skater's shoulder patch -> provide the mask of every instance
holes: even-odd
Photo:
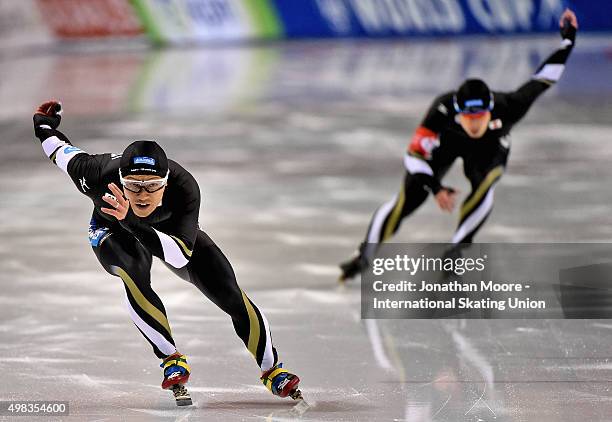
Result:
[[[92,247],[98,247],[105,239],[110,233],[109,229],[105,227],[101,227],[103,228],[91,229],[90,227],[89,234],[89,240]]]

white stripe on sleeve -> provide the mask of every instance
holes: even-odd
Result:
[[[181,268],[185,266],[189,261],[183,254],[181,248],[173,238],[155,229],[153,229],[159,237],[162,246],[164,257],[164,261],[176,268]]]
[[[565,66],[564,64],[545,64],[541,70],[532,77],[535,79],[542,79],[555,82],[559,80],[564,70]]]
[[[66,145],[62,147],[57,151],[55,159],[56,165],[65,172],[68,173],[67,169],[69,161],[76,155],[85,153],[85,152],[74,146],[66,144]]]
[[[415,157],[405,153],[404,160],[404,165],[406,170],[413,174],[417,173],[421,173],[433,176],[433,171],[427,162],[421,159]]]
[[[66,143],[58,138],[57,136],[51,136],[42,142],[42,147],[47,157],[49,157],[60,147],[66,145]]]

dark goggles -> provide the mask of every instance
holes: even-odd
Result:
[[[144,181],[133,180],[131,179],[127,179],[122,176],[121,171],[119,171],[120,175],[120,181],[123,187],[124,187],[129,191],[135,193],[140,193],[144,189],[146,192],[151,193],[158,191],[167,185],[169,174],[169,169],[165,177],[161,178]]]

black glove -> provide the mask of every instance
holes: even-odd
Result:
[[[567,39],[571,41],[573,45],[574,44],[577,30],[576,29],[571,23],[569,19],[564,19],[562,27],[560,29],[560,34],[562,38],[563,39]]]
[[[33,117],[34,126],[37,131],[40,125],[47,125],[53,129],[57,129],[61,121],[62,106],[60,102],[53,100],[46,102],[39,106]]]

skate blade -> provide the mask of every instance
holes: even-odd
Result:
[[[289,397],[290,397],[295,400],[303,400],[303,396],[301,391],[299,389],[295,389],[289,393]]]
[[[177,406],[189,406],[193,404],[190,396],[187,390],[183,385],[177,384],[172,387],[173,394],[176,401]]]
[[[176,401],[177,406],[181,406],[179,407],[185,406],[189,406],[193,404],[192,401],[193,400],[189,397],[185,398],[177,398]]]
[[[294,417],[300,417],[313,407],[309,403],[305,401],[302,394],[300,390],[296,390],[290,395],[297,403],[290,411],[290,415]]]

